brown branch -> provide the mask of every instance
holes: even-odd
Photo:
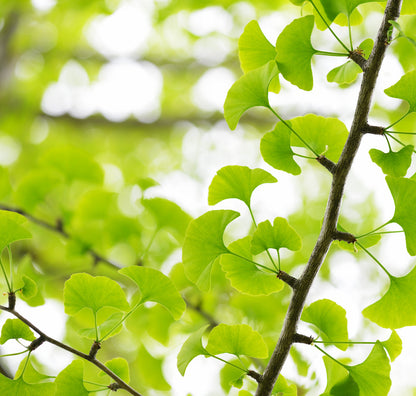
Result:
[[[336,169],[336,164],[330,160],[324,155],[321,155],[316,158],[316,159],[319,163],[325,167],[331,174],[335,174],[334,173]]]
[[[298,281],[296,278],[281,270],[280,269],[277,275],[277,278],[280,279],[289,285],[293,289],[297,287],[297,283]]]
[[[257,381],[259,384],[262,380],[262,375],[257,372],[253,370],[248,370],[247,375],[251,377]]]
[[[302,343],[310,345],[313,343],[314,339],[314,337],[312,336],[306,336],[302,334],[296,333],[293,336],[292,342],[295,343]]]
[[[333,239],[336,240],[340,241],[344,241],[348,243],[355,243],[357,240],[355,236],[354,235],[347,232],[343,232],[336,230],[333,235]]]
[[[364,134],[368,134],[383,135],[385,130],[385,128],[380,126],[373,126],[366,124],[361,132]]]
[[[367,71],[366,70],[368,66],[368,62],[362,55],[361,51],[357,50],[355,50],[350,52],[349,57],[352,60],[357,64],[360,66],[363,71]]]
[[[373,92],[380,68],[387,48],[386,43],[388,31],[390,27],[389,20],[396,20],[400,13],[401,0],[388,0],[382,21],[374,47],[366,64],[351,129],[335,171],[322,226],[319,236],[308,262],[298,282],[297,288],[293,290],[293,294],[279,339],[256,392],[255,396],[269,396],[278,377],[291,348],[299,319],[308,293],[333,240],[333,236],[335,232],[340,210],[342,196],[344,191],[345,183],[361,141],[362,131],[367,122]]]

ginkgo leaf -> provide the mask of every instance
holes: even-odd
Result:
[[[388,96],[405,100],[409,103],[409,112],[416,112],[416,70],[412,70],[414,71],[409,72],[402,76],[398,82],[384,91]]]
[[[165,275],[156,269],[138,266],[131,266],[120,269],[119,272],[133,280],[138,286],[140,293],[140,304],[149,301],[156,302],[164,306],[171,314],[175,319],[179,319],[185,311],[186,307],[184,300],[176,289],[172,281]]]
[[[278,250],[282,248],[286,248],[293,251],[299,250],[302,245],[301,239],[297,233],[288,223],[286,219],[280,217],[276,217],[272,226],[269,220],[267,220],[259,224],[253,235],[251,250],[253,254],[258,254],[270,248]]]
[[[402,227],[405,234],[407,251],[412,256],[416,255],[416,180],[404,178],[394,178],[387,175],[386,180],[394,200],[395,208],[395,212],[391,222],[394,222],[398,224]]]
[[[70,364],[63,370],[59,373],[55,381],[57,393],[55,394],[62,396],[87,396],[91,393],[85,388],[83,378],[84,370],[84,366],[82,360],[75,360]]]
[[[371,149],[369,152],[371,158],[373,162],[380,166],[384,174],[393,176],[398,177],[405,176],[409,167],[410,167],[411,163],[414,146],[412,145],[407,145],[397,152],[390,151],[386,153],[376,149]]]
[[[320,0],[323,7],[327,16],[331,22],[341,13],[346,14],[344,15],[350,16],[354,10],[358,5],[370,2],[375,2],[379,0]]]
[[[238,255],[228,254],[223,254],[220,259],[221,266],[232,286],[239,291],[251,295],[267,295],[279,291],[283,288],[283,282],[277,279],[276,274],[264,271],[260,269],[252,262],[251,247],[251,237],[247,236],[230,244],[227,248]]]
[[[314,17],[310,15],[292,21],[289,25],[288,24],[276,40],[276,50],[277,52],[276,59],[280,72],[286,80],[304,90],[310,91],[313,86],[313,80],[311,64],[312,57],[317,51],[312,47],[311,40],[311,35],[314,25]]]
[[[105,365],[107,367],[112,371],[124,381],[129,384],[130,380],[129,365],[125,358],[118,357],[113,359],[106,362]],[[107,375],[103,372],[100,372],[100,376]]]
[[[192,360],[196,357],[201,355],[205,356],[209,356],[209,354],[202,344],[202,337],[208,326],[203,326],[198,330],[192,333],[192,335],[186,340],[181,349],[177,357],[177,365],[178,369],[182,376],[184,376],[187,367]]]
[[[276,49],[267,39],[264,35],[257,21],[252,19],[246,26],[239,39],[238,44],[240,64],[243,71],[245,73],[258,68],[275,59],[276,53]]]
[[[287,379],[280,374],[279,375],[275,384],[272,391],[272,395],[285,396],[297,396],[298,394],[297,388],[296,384],[288,384]]]
[[[110,336],[114,336],[120,332],[122,328],[122,324],[120,322],[124,315],[120,312],[111,315],[103,322],[96,328],[95,327],[78,330],[78,334],[84,337],[94,340],[97,338],[97,332],[98,334],[98,338],[101,339],[101,337],[107,334],[111,331],[111,332],[106,338],[106,339]],[[113,328],[118,324],[120,325],[116,328]]]
[[[414,303],[416,296],[416,266],[408,274],[402,277],[398,277],[390,276],[390,284],[389,288],[382,298],[364,309],[362,313],[366,317],[380,326],[386,328],[395,329],[407,326],[416,325],[416,307]]]
[[[391,335],[388,340],[384,341],[381,342],[381,343],[388,353],[392,362],[399,356],[402,350],[402,341],[395,330],[393,330]]]
[[[0,388],[3,395],[12,396],[55,396],[55,383],[43,383],[31,384],[26,382],[21,376],[18,378],[13,380],[3,375],[0,375]],[[57,393],[61,396],[69,396],[69,393]],[[71,393],[71,396],[82,396],[75,393]]]
[[[224,117],[228,124],[230,129],[234,130],[244,112],[253,107],[260,106],[269,108],[268,89],[271,81],[278,73],[276,62],[273,60],[261,67],[251,71],[239,78],[232,86],[228,92],[224,105]]]
[[[214,263],[221,254],[230,252],[224,245],[223,236],[225,229],[229,223],[239,216],[238,212],[227,210],[218,210],[216,211],[209,211],[191,222],[187,230],[182,251],[182,259],[186,276],[202,290],[206,291],[210,289],[211,279],[211,271]]]
[[[386,353],[383,347],[379,341],[377,341],[367,359],[360,364],[352,366],[343,366],[348,370],[350,375],[357,385],[360,391],[359,396],[370,396],[374,395],[381,396],[387,396],[388,393],[391,386],[390,373],[390,363]]]
[[[327,78],[328,82],[335,82],[341,85],[345,85],[350,84],[355,81],[357,77],[362,71],[361,67],[358,64],[351,60],[350,60],[345,63],[333,69],[328,73]],[[366,39],[358,46],[358,50],[362,51],[364,59],[368,59],[374,44],[374,41],[371,39]]]
[[[327,377],[327,385],[324,392],[319,396],[328,396],[333,395],[332,390],[333,388],[338,386],[346,381],[349,376],[348,372],[343,364],[340,364],[327,356],[323,356],[323,359],[326,371]],[[359,394],[358,386],[355,384],[354,391],[357,393],[352,393],[353,396],[358,396]]]
[[[35,340],[35,337],[31,329],[24,323],[18,319],[7,319],[2,327],[0,340],[0,344],[4,344],[7,341],[11,339],[23,339],[29,341]]]
[[[243,380],[246,374],[246,369],[243,365],[247,363],[247,367],[250,363],[249,361],[245,362],[238,359],[233,359],[228,362],[232,364],[225,364],[223,368],[220,371],[220,383],[222,388],[226,394],[229,394],[232,387],[241,388],[243,385]],[[236,367],[242,368],[240,369]]]
[[[290,139],[291,131],[283,122],[279,122],[276,126],[273,131],[265,134],[261,140],[260,149],[263,159],[270,165],[276,169],[281,170],[296,175],[301,174],[301,169],[294,159],[293,160],[294,153],[290,145]]]
[[[295,118],[290,120],[293,128],[317,153],[326,155],[325,156],[334,162],[337,162],[344,146],[348,135],[348,131],[344,123],[335,118],[327,118],[315,115],[316,114],[308,114],[304,116]],[[291,136],[291,146],[305,147],[304,143],[298,139],[296,135],[292,133]]]
[[[33,297],[38,293],[38,289],[37,285],[35,281],[29,277],[25,275],[22,275],[22,280],[24,284],[22,288],[21,287],[21,292],[23,296],[25,299],[29,299]]]
[[[240,325],[232,325],[220,324],[211,331],[208,338],[208,343],[206,349],[209,353],[214,355],[218,354],[227,353],[233,354],[240,357],[241,355],[258,358],[268,358],[268,348],[261,335],[249,326],[244,324]]]
[[[27,221],[25,217],[17,213],[8,211],[0,210],[0,254],[4,248],[14,242],[17,241],[31,238],[31,233],[26,229],[24,225]]]
[[[64,298],[65,312],[70,315],[74,315],[84,308],[90,308],[95,315],[102,307],[112,307],[122,311],[129,311],[129,305],[123,290],[118,283],[111,279],[103,276],[94,277],[86,273],[78,273],[72,275],[70,279],[65,282],[64,293]]]
[[[325,340],[329,345],[333,341],[348,342],[348,334],[346,314],[346,310],[334,302],[327,299],[323,299],[315,302],[305,308],[302,314],[301,319],[306,322],[311,323],[319,329],[319,334],[324,342]],[[346,344],[333,344],[340,349],[345,351],[349,345]]]
[[[41,373],[34,367],[33,363],[37,363],[36,359],[32,354],[29,359],[23,359],[20,363],[16,372],[15,378],[23,377],[23,379],[26,383],[33,384],[43,382],[52,378],[54,378],[46,374]]]
[[[269,173],[262,169],[257,168],[251,169],[245,166],[233,165],[235,166],[230,165],[220,169],[214,177],[209,187],[208,198],[208,205],[214,205],[223,200],[231,198],[241,199],[250,209],[251,195],[255,189],[262,184],[267,183],[272,183],[277,182],[277,179]]]
[[[139,348],[137,356],[137,360],[138,364],[137,369],[135,372],[135,376],[137,376],[141,383],[145,384],[154,390],[165,391],[169,391],[171,387],[165,378],[163,372],[162,368],[163,360],[155,357],[150,354],[144,346]]]

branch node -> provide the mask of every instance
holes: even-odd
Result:
[[[8,306],[10,310],[14,310],[16,303],[16,296],[15,292],[9,292],[8,295]]]
[[[120,385],[116,383],[111,383],[113,384],[108,385],[108,389],[115,392],[120,389],[121,389],[121,386]]]
[[[248,370],[247,373],[247,375],[251,377],[257,381],[258,383],[262,382],[263,378],[263,376],[257,372],[253,370]]]
[[[349,52],[349,58],[357,64],[358,64],[363,71],[364,72],[366,71],[367,67],[367,61],[364,57],[363,55],[363,51],[359,48]]]
[[[385,131],[385,128],[380,126],[374,126],[366,124],[365,124],[361,131],[362,134],[368,134],[383,135]]]
[[[313,343],[314,339],[314,337],[312,336],[306,336],[302,334],[296,333],[293,335],[292,342],[295,343],[302,343],[310,345]]]
[[[324,155],[321,155],[316,158],[316,159],[319,163],[325,167],[331,174],[335,174],[336,164],[330,160]]]
[[[32,351],[33,351],[43,344],[46,340],[45,336],[44,335],[40,335],[38,338],[31,342],[31,343],[28,347],[29,350]]]
[[[100,348],[101,350],[101,343],[97,341],[94,341],[94,343],[92,345],[88,356],[92,359],[95,359],[97,353]]]
[[[277,275],[277,278],[280,279],[294,289],[297,287],[298,280],[287,273],[281,270],[280,269]]]
[[[333,235],[333,239],[335,240],[344,241],[348,243],[355,243],[357,240],[355,236],[347,232],[343,232],[336,230]]]

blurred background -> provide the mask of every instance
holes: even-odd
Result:
[[[276,120],[264,110],[254,109],[245,115],[236,131],[230,131],[223,119],[222,107],[228,89],[241,74],[236,44],[247,23],[256,18],[268,39],[274,44],[277,36],[292,19],[312,12],[308,7],[295,7],[289,0],[180,0],[1,0],[0,5],[0,200],[2,208],[19,209],[52,226],[53,230],[32,222],[33,241],[14,246],[17,272],[28,274],[39,283],[38,294],[18,307],[43,329],[79,348],[89,350],[90,341],[79,337],[78,332],[84,317],[66,319],[62,304],[63,282],[75,271],[105,274],[123,282],[112,266],[96,258],[98,254],[120,265],[145,264],[169,274],[190,304],[184,319],[177,323],[160,307],[144,307],[126,324],[128,330],[108,341],[99,358],[108,359],[120,354],[130,362],[132,384],[147,395],[197,396],[231,394],[228,375],[217,362],[200,357],[190,364],[185,379],[176,371],[176,355],[187,334],[209,322],[247,323],[262,333],[273,350],[291,294],[289,290],[261,298],[235,293],[220,270],[215,273],[215,287],[204,296],[183,276],[180,248],[188,221],[206,211],[208,186],[219,167],[232,164],[264,167],[275,175],[279,183],[260,187],[253,204],[258,221],[284,215],[303,238],[303,250],[285,257],[285,270],[299,275],[314,245],[321,223],[330,181],[328,173],[312,162],[301,160],[302,174],[296,177],[269,168],[261,159],[258,145],[262,135],[272,129]],[[361,310],[376,299],[387,286],[387,280],[365,255],[333,246],[323,267],[320,280],[311,293],[309,303],[320,298],[331,298],[348,310],[350,338],[360,340],[388,339],[389,333],[363,319]],[[381,170],[369,159],[368,148],[389,149],[381,137],[366,136],[349,180],[341,218],[354,234],[368,232],[392,218],[393,204]],[[349,129],[361,78],[352,83],[327,83],[327,73],[345,60],[322,57],[314,61],[314,91],[304,93],[281,78],[281,94],[270,94],[270,101],[286,119],[310,113],[341,119]],[[406,112],[406,105],[382,93],[416,65],[416,17],[409,15],[399,19],[404,35],[393,42],[382,68],[370,123],[388,126]],[[299,395],[318,395],[325,389],[325,373],[320,353],[302,346],[295,349],[283,372],[297,386]],[[393,365],[393,395],[415,395],[416,380],[411,373],[416,364],[413,328],[398,330],[405,343],[403,353]],[[372,250],[395,275],[407,273],[414,264],[406,253],[403,235],[393,234]],[[355,46],[368,37],[374,38],[382,16],[383,4],[371,3],[360,6],[354,17],[353,35]],[[38,367],[54,375],[71,361],[71,357],[45,345],[36,352]],[[227,202],[217,207],[238,209],[246,215],[232,225],[230,234],[243,237],[251,221],[240,204]],[[329,51],[340,49],[327,31],[315,31],[312,37],[315,48]],[[397,130],[416,131],[416,118],[414,113],[396,126]],[[354,347],[349,357],[359,363],[370,349]],[[0,363],[13,373],[19,361],[8,358]],[[334,31],[347,40],[348,29],[337,24]],[[16,346],[4,345],[2,353],[15,351]],[[413,137],[405,135],[401,141],[414,144]],[[86,368],[88,376],[95,378],[94,370]],[[246,390],[254,387],[245,381]],[[410,0],[406,4],[409,10],[413,7]]]

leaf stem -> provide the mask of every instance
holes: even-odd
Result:
[[[391,124],[385,128],[384,128],[386,132],[389,128],[390,128],[397,124],[398,123],[410,114],[410,111],[409,111],[406,113],[396,121]]]
[[[318,346],[314,344],[315,349],[316,348],[320,351],[325,355],[331,359],[335,362],[344,367],[348,367],[347,366],[336,359],[330,355],[328,353]]]
[[[213,357],[218,360],[222,362],[232,366],[246,373],[249,371],[238,366],[215,355],[211,354],[208,351],[209,355],[209,356]]]
[[[389,148],[389,152],[392,152],[392,150],[389,139],[388,140],[388,136],[387,134],[383,134],[385,138]]]
[[[252,220],[255,227],[256,228],[257,228],[257,224],[253,213],[251,208],[249,204],[248,206],[249,212]]]
[[[361,244],[357,241],[356,240],[356,244],[368,254],[383,270],[389,277],[390,278],[392,278],[392,276],[389,272],[381,263],[372,253]]]
[[[390,134],[390,132],[385,132],[385,134],[386,134],[391,138],[401,145],[401,146],[405,147],[407,145],[405,144],[395,137]],[[416,150],[413,150],[414,153],[416,153]]]
[[[353,50],[352,33],[352,32],[350,20],[350,16],[348,13],[347,17],[348,21],[349,38],[350,44],[350,48],[352,52]]]
[[[1,251],[0,254],[0,264],[4,277],[6,281],[9,292],[10,293],[14,292],[13,291],[9,282],[9,280],[6,273],[1,256]]]
[[[311,157],[303,155],[293,152],[293,155],[303,158],[307,159],[316,160],[316,157]]]
[[[363,344],[375,344],[378,342],[376,341],[325,341],[319,340],[321,341],[315,340],[314,339],[313,344],[317,343],[328,344],[348,344],[353,345],[358,344],[356,345]]]
[[[390,219],[389,221],[385,223],[373,230],[364,234],[362,234],[358,236],[356,236],[356,239],[362,238],[371,234],[372,234],[381,229],[387,225],[392,221]]]
[[[277,271],[277,270],[270,268],[264,265],[258,263],[245,257],[235,253],[231,251],[229,251],[229,254],[231,254],[242,259],[262,268],[275,274],[279,273]]]
[[[11,356],[16,356],[22,354],[23,354],[29,351],[29,349],[25,349],[25,350],[19,352],[13,353],[8,354],[0,355],[1,358]]]
[[[270,106],[269,107],[269,108],[278,119],[297,136],[300,141],[317,157],[319,157],[319,155],[303,138],[291,127],[289,123],[285,120]]]
[[[10,276],[10,282],[11,292],[13,292],[13,260],[12,253],[10,245],[7,245],[8,256],[9,258]]]
[[[315,54],[318,55],[328,56],[341,57],[348,57],[349,55],[349,53],[342,53],[338,52],[324,51],[316,50]]]
[[[412,132],[396,131],[388,131],[388,134],[396,134],[411,135],[416,135],[416,132]]]

